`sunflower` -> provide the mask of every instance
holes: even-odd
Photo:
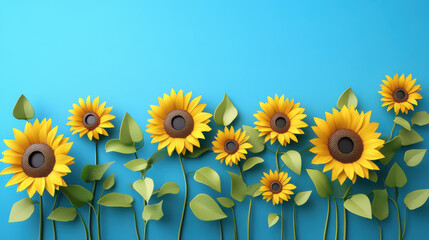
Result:
[[[409,110],[414,110],[413,104],[417,106],[417,99],[422,99],[422,96],[418,93],[421,89],[419,84],[415,86],[416,79],[412,79],[412,75],[410,74],[405,78],[403,73],[399,78],[397,73],[393,78],[393,79],[389,76],[385,75],[387,80],[383,80],[384,84],[380,85],[382,90],[378,92],[384,97],[381,100],[385,102],[381,106],[388,106],[387,112],[388,111],[393,108],[397,116],[400,111],[407,114]]]
[[[270,169],[270,174],[264,173],[264,177],[262,177],[261,182],[263,184],[259,189],[263,196],[263,199],[267,199],[267,202],[271,200],[274,206],[279,203],[283,203],[283,201],[288,201],[291,197],[289,196],[294,194],[292,190],[296,189],[296,186],[290,183],[289,182],[291,177],[288,177],[288,172],[282,172],[278,173],[277,170],[273,173]]]
[[[294,142],[298,142],[296,135],[305,133],[300,129],[309,126],[304,122],[302,121],[307,115],[303,113],[305,109],[299,107],[300,103],[294,103],[294,100],[284,99],[284,94],[279,98],[276,94],[274,100],[270,96],[267,103],[259,103],[263,111],[259,111],[254,116],[259,120],[254,123],[258,126],[254,127],[261,132],[258,136],[265,136],[265,142],[271,139],[271,144],[273,144],[277,139],[281,145],[285,146],[290,143],[291,138]]]
[[[338,179],[341,184],[348,178],[354,183],[358,175],[363,178],[369,178],[369,170],[380,170],[373,161],[384,158],[383,154],[379,151],[385,141],[379,138],[381,134],[376,132],[379,123],[370,122],[371,112],[363,113],[359,113],[352,105],[349,109],[344,105],[340,112],[333,108],[333,114],[326,112],[326,121],[315,117],[316,126],[312,128],[318,137],[309,141],[316,146],[309,150],[316,155],[312,161],[313,164],[325,164],[323,171],[327,171],[332,170],[332,181]]]
[[[178,154],[185,154],[187,150],[193,152],[193,146],[200,147],[199,139],[205,139],[203,133],[212,130],[208,125],[210,121],[209,119],[212,115],[203,111],[206,105],[207,104],[199,104],[201,96],[196,98],[191,101],[192,91],[183,96],[183,91],[181,90],[177,93],[172,89],[170,95],[164,94],[163,98],[158,97],[159,106],[151,105],[151,110],[148,111],[153,118],[148,120],[149,122],[147,132],[151,133],[152,143],[159,142],[158,149],[165,148],[166,146],[170,157],[175,149]]]
[[[247,154],[247,149],[252,148],[251,144],[247,142],[250,136],[246,136],[246,131],[241,132],[241,129],[238,129],[235,133],[232,125],[230,131],[226,126],[223,132],[219,130],[215,139],[217,140],[212,142],[213,146],[213,151],[218,154],[215,159],[220,160],[222,164],[225,159],[226,165],[232,166],[233,162],[236,166],[241,159],[246,159],[245,154]]]
[[[0,174],[14,174],[6,185],[7,186],[18,184],[17,192],[27,189],[30,198],[37,192],[42,196],[45,189],[53,196],[55,191],[59,189],[59,186],[67,186],[62,177],[71,171],[68,166],[74,163],[73,158],[67,155],[73,143],[68,141],[68,137],[64,138],[63,135],[56,136],[58,126],[51,129],[51,119],[47,120],[45,119],[40,122],[37,118],[33,125],[27,121],[25,128],[24,133],[16,129],[13,129],[15,140],[4,140],[5,144],[10,148],[2,153],[4,158],[0,161],[13,165],[4,169]]]
[[[86,102],[81,98],[79,98],[79,105],[74,103],[72,109],[68,111],[74,115],[67,118],[70,120],[67,124],[72,126],[70,130],[74,132],[71,134],[79,133],[80,138],[81,137],[86,134],[91,141],[94,138],[98,140],[100,134],[108,136],[106,128],[112,128],[115,126],[109,121],[115,118],[115,116],[110,114],[112,107],[105,108],[106,101],[99,105],[99,97],[96,97],[91,104],[90,96],[87,96]]]

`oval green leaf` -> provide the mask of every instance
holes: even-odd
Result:
[[[92,200],[93,197],[92,193],[88,190],[79,185],[69,185],[65,187],[60,187],[60,191],[65,195],[72,205],[73,206],[79,208],[88,203]]]
[[[409,131],[411,131],[411,126],[409,122],[403,118],[401,117],[395,117],[394,121],[393,119],[394,123],[395,123],[401,126]]]
[[[77,212],[75,208],[71,207],[72,208],[64,207],[59,207],[52,211],[52,212],[48,217],[48,219],[56,221],[64,222],[68,222],[72,221],[76,218],[77,214]]]
[[[419,111],[421,112],[417,112],[412,116],[411,123],[414,125],[423,126],[429,124],[429,113],[425,111]]]
[[[217,200],[222,206],[226,208],[230,208],[234,207],[235,204],[233,200],[229,198],[225,197],[218,197]]]
[[[162,208],[163,201],[160,202],[152,205],[146,205],[144,208],[143,212],[142,217],[145,221],[154,220],[156,221],[161,219],[164,216]]]
[[[173,182],[168,182],[164,184],[163,185],[159,191],[157,196],[158,198],[166,194],[175,194],[179,193],[180,188],[179,187],[177,183]]]
[[[109,193],[98,200],[98,204],[108,207],[131,207],[132,205],[133,199],[130,195],[119,193]]]
[[[337,108],[340,109],[344,106],[346,106],[348,109],[350,106],[354,106],[356,108],[358,104],[358,100],[351,88],[348,88],[348,89],[344,91],[340,97],[337,102]]]
[[[319,195],[320,196],[324,198],[328,197],[332,195],[334,191],[331,182],[327,176],[320,171],[319,170],[311,169],[307,169],[307,173],[308,173],[311,179],[314,184]]]
[[[243,171],[246,171],[252,168],[256,165],[261,163],[265,160],[259,157],[252,157],[244,161],[243,166]]]
[[[114,185],[115,181],[114,177],[114,173],[113,173],[108,177],[107,177],[103,183],[103,188],[104,190],[108,190],[111,189]]]
[[[134,171],[136,172],[141,171],[147,168],[148,166],[148,160],[142,159],[134,159],[124,164],[124,166],[128,168],[129,170]]]
[[[17,222],[21,222],[26,220],[31,217],[34,211],[34,202],[29,198],[24,198],[13,205],[10,213],[9,220],[10,223]]]
[[[127,145],[123,143],[118,139],[111,139],[106,143],[105,148],[106,152],[116,152],[124,154],[131,154],[136,152],[136,149],[134,144]]]
[[[344,202],[344,206],[346,209],[354,214],[365,218],[372,219],[372,210],[370,201],[368,197],[364,194],[355,194],[357,195],[353,195],[350,199],[348,199]]]
[[[218,192],[221,192],[221,181],[219,176],[217,172],[216,171],[209,167],[203,167],[195,172],[194,177],[195,181],[206,185],[210,187]]]
[[[311,191],[306,191],[297,193],[295,197],[294,196],[294,200],[296,204],[296,205],[300,206],[306,203],[311,195],[312,191],[310,190]]]
[[[429,189],[421,189],[423,190],[418,190],[408,193],[404,199],[404,202],[408,209],[413,210],[414,210],[420,207],[424,204],[425,204],[429,197]]]
[[[279,218],[278,214],[276,213],[270,213],[268,216],[268,226],[269,228],[276,224],[278,222]]]
[[[404,128],[403,128],[399,131],[399,135],[401,139],[402,146],[406,146],[418,143],[423,141],[424,139],[413,129],[410,130],[412,131],[409,131]]]
[[[377,175],[376,171],[372,170],[369,170],[369,180],[375,183],[377,183],[378,179],[378,173]]]
[[[226,93],[223,100],[217,107],[214,114],[214,119],[216,124],[221,125],[227,126],[232,123],[235,118],[237,117],[238,113],[237,109],[235,107],[232,103]]]
[[[81,179],[85,181],[86,182],[91,182],[101,180],[103,176],[106,171],[114,162],[110,162],[108,163],[101,164],[95,165],[88,165],[84,166],[84,167],[81,174]]]
[[[380,150],[380,154],[381,152],[384,156],[384,158],[379,160],[384,165],[388,165],[393,158],[396,153],[401,147],[402,146],[401,142],[401,139],[398,135],[391,140],[385,143],[383,147]]]
[[[13,115],[16,119],[27,120],[31,119],[34,117],[35,113],[33,108],[31,104],[28,100],[24,95],[21,95],[16,103],[14,108],[13,111]]]
[[[256,197],[262,194],[263,193],[259,191],[259,189],[263,184],[259,182],[260,183],[256,183],[248,186],[246,192],[247,195],[254,197]]]
[[[251,127],[244,125],[243,126],[243,130],[246,131],[246,135],[250,137],[249,138],[247,142],[251,144],[252,146],[253,147],[248,150],[253,153],[258,153],[262,152],[265,148],[265,143],[264,138],[259,136],[259,131]]]
[[[280,156],[283,162],[284,162],[287,167],[298,175],[302,174],[301,173],[302,161],[300,153],[294,150],[290,150]]]
[[[134,119],[133,119],[129,113],[126,113],[122,121],[121,127],[120,130],[120,141],[126,145],[130,145],[134,143],[138,143],[142,141],[143,141],[143,134],[141,129]]]
[[[247,187],[242,178],[242,177],[234,173],[227,171],[230,176],[231,180],[231,197],[236,200],[240,202],[243,201],[247,194]]]
[[[183,156],[186,158],[197,158],[204,154],[205,153],[210,150],[210,148],[204,145],[202,145],[198,148],[194,148],[193,152],[189,152],[189,151]]]
[[[407,178],[404,172],[400,166],[396,163],[394,163],[391,168],[389,172],[385,181],[386,185],[393,188],[396,187],[402,188],[407,182]]]
[[[373,201],[371,205],[373,214],[379,221],[383,220],[387,218],[389,214],[388,198],[388,194],[386,189],[381,189],[383,190],[373,190],[374,197]]]
[[[190,201],[190,207],[195,216],[199,219],[203,221],[211,221],[223,219],[227,217],[227,216],[213,198],[206,194],[200,194]]]
[[[146,178],[144,179],[140,179],[134,182],[133,185],[133,187],[148,203],[152,195],[154,187],[154,183],[152,179],[150,178]]]
[[[428,149],[413,149],[405,152],[404,159],[404,160],[408,166],[413,167],[414,167],[420,164],[420,163],[423,159],[427,150]]]

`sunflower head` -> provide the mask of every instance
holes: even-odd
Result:
[[[184,95],[182,89],[177,93],[172,89],[170,95],[164,94],[163,98],[158,98],[159,106],[151,105],[151,110],[148,111],[152,117],[149,121],[147,132],[151,133],[152,143],[159,142],[158,149],[166,147],[170,156],[171,156],[174,150],[179,154],[184,154],[188,151],[193,152],[193,146],[200,147],[199,139],[204,139],[203,133],[212,130],[208,125],[210,121],[209,119],[212,115],[203,111],[206,105],[207,104],[199,104],[200,96],[191,101],[192,91]]]
[[[407,114],[409,110],[414,110],[413,104],[417,106],[417,100],[423,97],[418,93],[421,89],[419,84],[415,86],[416,79],[412,79],[412,75],[410,74],[405,78],[403,73],[400,77],[396,74],[393,79],[389,76],[385,75],[387,80],[383,80],[384,84],[380,85],[382,90],[378,92],[382,95],[383,107],[388,105],[387,112],[393,108],[397,116],[400,111]]]
[[[303,113],[305,109],[299,107],[300,103],[294,103],[294,100],[284,99],[284,94],[280,98],[276,94],[274,98],[268,97],[268,103],[259,103],[263,111],[258,111],[258,113],[254,115],[257,119],[255,128],[260,132],[259,136],[265,136],[265,142],[271,140],[272,145],[277,139],[281,145],[285,146],[290,143],[291,138],[294,142],[299,142],[295,134],[302,134],[304,133],[301,128],[308,126],[303,120],[307,115]]]
[[[370,122],[371,112],[363,113],[359,113],[352,105],[349,109],[344,105],[340,112],[334,108],[332,113],[326,113],[326,120],[315,118],[316,126],[312,127],[318,138],[309,141],[315,146],[309,150],[316,155],[312,161],[313,164],[325,164],[323,171],[327,171],[332,170],[332,180],[338,179],[341,184],[348,178],[354,183],[358,175],[363,178],[369,178],[369,170],[379,170],[378,166],[373,162],[384,157],[379,150],[384,145],[384,140],[378,138],[382,135],[376,132],[379,124]]]
[[[250,136],[246,136],[246,131],[241,132],[241,129],[238,129],[235,133],[232,125],[229,131],[227,127],[225,127],[224,132],[218,130],[217,136],[214,138],[217,140],[212,142],[213,146],[213,151],[218,154],[215,159],[220,160],[222,164],[224,160],[227,165],[232,166],[233,162],[236,166],[241,159],[246,159],[245,154],[247,154],[247,149],[252,148],[251,144],[247,142]]]
[[[56,136],[58,126],[51,129],[51,119],[47,120],[45,119],[40,122],[37,118],[33,125],[27,121],[25,128],[24,133],[16,129],[13,129],[15,140],[4,140],[5,144],[10,148],[2,153],[4,158],[0,161],[13,165],[4,169],[0,174],[14,174],[6,185],[7,186],[18,184],[17,192],[26,189],[30,198],[37,192],[42,196],[45,189],[53,196],[55,191],[59,189],[59,186],[67,186],[62,177],[71,171],[68,166],[74,163],[73,158],[67,155],[72,145],[72,142],[67,142],[69,138],[63,138],[63,135]]]
[[[114,126],[110,121],[116,117],[110,114],[112,107],[105,107],[106,101],[99,105],[99,97],[96,97],[91,104],[90,96],[88,96],[85,102],[81,97],[79,100],[79,104],[73,104],[73,109],[69,110],[73,115],[67,118],[70,120],[67,124],[72,126],[70,130],[74,132],[71,134],[79,133],[80,138],[81,137],[86,134],[91,141],[94,138],[98,140],[100,134],[108,136],[106,128],[113,128]]]
[[[294,194],[292,190],[293,190],[297,187],[289,182],[291,177],[288,177],[288,172],[282,172],[278,173],[277,170],[273,173],[271,169],[269,174],[265,173],[261,180],[262,185],[259,189],[260,192],[262,192],[263,198],[268,201],[272,200],[273,206],[279,203],[283,203],[283,201],[288,201],[291,197],[289,196]]]

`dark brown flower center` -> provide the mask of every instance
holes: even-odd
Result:
[[[96,113],[92,112],[88,112],[83,116],[82,120],[84,127],[88,129],[88,130],[92,130],[98,127],[100,123],[100,119],[98,115]]]
[[[239,148],[239,147],[238,143],[234,140],[227,140],[225,143],[224,147],[225,151],[229,154],[233,154],[237,152]]]
[[[279,133],[283,133],[287,132],[290,127],[290,121],[288,117],[283,113],[277,113],[272,116],[270,124],[272,129],[277,132]]]
[[[270,187],[270,191],[275,194],[280,193],[282,190],[282,184],[278,181],[273,181],[272,183],[271,181]]]
[[[22,168],[27,175],[34,178],[43,177],[47,177],[52,171],[56,163],[54,151],[51,147],[43,143],[35,143],[26,148],[22,156],[21,160]]]
[[[400,103],[400,102],[404,102],[408,100],[408,95],[407,91],[401,88],[399,88],[394,91],[393,96],[394,101]]]
[[[192,133],[192,132],[194,128],[194,122],[193,118],[190,113],[186,112],[188,111],[176,109],[167,114],[166,118],[164,120],[164,128],[168,135],[174,138],[185,138]]]
[[[361,138],[358,134],[353,131],[349,129],[340,129],[331,134],[329,139],[328,146],[329,151],[332,157],[338,161],[345,163],[352,163],[360,159],[364,148],[363,143]]]

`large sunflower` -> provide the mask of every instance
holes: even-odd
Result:
[[[403,73],[399,78],[397,73],[393,78],[393,79],[389,76],[385,75],[387,80],[383,80],[384,84],[380,85],[382,90],[378,92],[384,97],[381,100],[385,102],[381,106],[388,106],[387,111],[393,108],[396,114],[400,112],[408,114],[408,110],[414,110],[413,104],[417,106],[417,100],[423,97],[418,93],[421,89],[419,84],[415,86],[416,79],[412,79],[412,75],[410,74],[405,78]]]
[[[284,94],[279,98],[277,94],[274,99],[268,97],[268,103],[259,103],[263,111],[259,111],[254,116],[259,120],[254,123],[258,126],[254,127],[261,132],[258,136],[265,136],[265,142],[271,139],[271,144],[273,144],[277,139],[281,145],[285,146],[290,143],[291,138],[294,142],[298,142],[296,135],[305,133],[300,129],[308,126],[303,120],[307,115],[303,113],[305,109],[299,107],[300,103],[294,103],[294,100],[284,99]]]
[[[27,121],[24,133],[16,129],[13,129],[15,140],[4,140],[5,144],[10,148],[2,153],[4,157],[1,161],[5,163],[12,164],[12,166],[5,168],[0,174],[14,174],[6,185],[7,186],[18,184],[17,192],[26,189],[30,198],[37,192],[42,196],[45,189],[53,196],[55,191],[59,189],[59,186],[67,186],[62,177],[71,171],[68,166],[74,163],[73,158],[67,155],[73,143],[68,141],[68,137],[64,138],[63,135],[56,136],[58,126],[51,130],[51,118],[47,121],[45,119],[40,122],[37,118],[33,125]]]
[[[91,104],[90,96],[87,96],[86,102],[81,98],[79,98],[79,105],[74,103],[72,109],[68,111],[74,115],[67,118],[70,120],[67,124],[72,126],[70,130],[74,132],[71,134],[79,133],[80,138],[81,137],[86,134],[91,141],[94,138],[98,140],[100,134],[108,136],[106,128],[112,128],[115,126],[109,121],[115,118],[115,116],[110,114],[112,107],[105,107],[106,101],[99,105],[99,97],[96,97]]]
[[[384,157],[379,150],[384,145],[384,140],[379,139],[380,133],[376,133],[379,123],[370,122],[371,112],[363,113],[359,113],[352,105],[349,109],[345,105],[340,111],[333,109],[333,114],[326,112],[326,121],[315,117],[316,126],[312,128],[318,137],[309,141],[316,146],[309,150],[316,155],[312,161],[313,164],[325,164],[323,171],[327,171],[332,170],[332,180],[338,179],[341,184],[348,178],[354,183],[358,175],[363,178],[369,178],[369,170],[380,170],[373,161]]]
[[[226,126],[223,132],[219,130],[215,139],[217,140],[212,142],[213,146],[213,151],[218,154],[216,157],[217,161],[219,158],[222,164],[225,159],[226,165],[232,166],[233,162],[236,166],[241,159],[246,159],[245,154],[247,154],[247,149],[252,148],[251,144],[247,142],[250,136],[246,136],[246,131],[241,132],[241,129],[238,129],[235,133],[232,125],[230,131]]]
[[[259,189],[260,192],[262,192],[263,198],[268,201],[272,200],[273,206],[284,201],[288,201],[291,197],[289,196],[294,194],[292,190],[296,189],[296,185],[289,183],[291,177],[288,177],[288,172],[282,172],[278,173],[277,170],[273,173],[270,169],[270,174],[264,173],[264,177],[262,177],[261,182],[263,184]]]
[[[205,139],[203,133],[212,130],[208,125],[210,121],[209,119],[212,115],[203,111],[206,105],[207,104],[199,104],[201,96],[191,100],[192,91],[183,96],[183,91],[181,90],[177,93],[172,89],[170,95],[164,94],[163,98],[158,98],[159,106],[151,105],[151,110],[147,111],[154,118],[147,120],[151,123],[147,125],[148,129],[146,131],[152,134],[152,143],[159,142],[158,149],[166,147],[170,156],[175,149],[178,154],[185,154],[187,150],[193,152],[193,146],[200,147],[199,139]]]

